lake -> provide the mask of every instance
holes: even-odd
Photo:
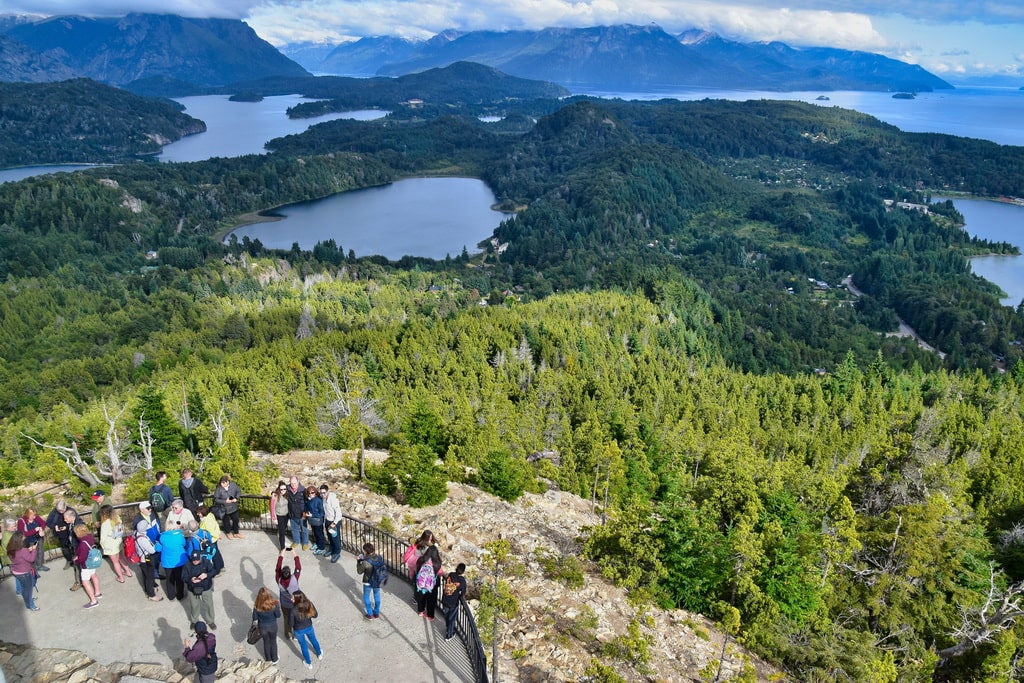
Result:
[[[650,92],[615,92],[593,91],[577,93],[603,97],[619,97],[623,99],[650,100],[668,98],[690,101],[708,98],[745,101],[765,99],[802,101],[821,106],[838,106],[868,114],[908,132],[933,132],[990,140],[1000,144],[1024,146],[1024,91],[1011,88],[964,87],[955,89],[920,93],[912,100],[895,99],[887,92],[837,91],[806,91],[784,92],[741,90],[687,89],[669,89]],[[817,100],[821,95],[829,100]]]
[[[954,204],[965,219],[965,230],[971,235],[994,241],[1008,242],[1024,250],[1024,206],[994,201],[967,199],[953,199]],[[1008,294],[1000,301],[1005,305],[1015,307],[1024,299],[1024,256],[994,255],[971,258],[971,266],[974,273],[996,284]],[[945,198],[934,197],[932,201],[944,201]]]
[[[318,123],[339,119],[371,120],[385,116],[388,112],[380,110],[362,110],[329,114],[308,119],[289,119],[286,112],[288,108],[311,100],[294,95],[266,97],[261,102],[231,102],[228,96],[199,96],[178,98],[174,100],[186,107],[184,112],[207,123],[207,132],[189,136],[165,146],[157,158],[166,162],[184,162],[199,161],[215,157],[233,157],[265,153],[264,144],[272,139],[302,132]]]
[[[247,225],[232,231],[240,241],[246,236],[259,240],[268,248],[290,249],[295,241],[304,250],[311,250],[317,242],[333,239],[346,253],[351,249],[358,256],[382,255],[393,261],[409,255],[439,259],[461,255],[463,247],[475,253],[477,243],[491,236],[495,228],[510,215],[490,209],[496,200],[490,189],[477,178],[410,178],[397,181],[389,185],[346,192],[317,200],[284,206],[273,211],[273,215],[282,216],[283,220]]]

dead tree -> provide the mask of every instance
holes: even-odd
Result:
[[[961,625],[949,635],[956,644],[936,652],[940,658],[947,659],[962,655],[981,645],[993,642],[998,634],[1013,627],[1018,619],[1024,614],[1024,607],[1021,602],[1024,595],[1024,582],[1016,583],[1004,588],[997,586],[998,573],[990,563],[990,579],[989,586],[983,605],[975,608],[958,607],[961,619]]]
[[[66,464],[71,473],[92,488],[100,487],[103,483],[95,473],[89,463],[79,453],[77,442],[73,441],[70,447],[47,444],[41,442],[21,432],[22,436],[42,448],[56,452]],[[96,451],[91,451],[91,455]]]

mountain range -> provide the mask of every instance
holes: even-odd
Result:
[[[949,83],[919,67],[872,53],[823,47],[794,48],[782,43],[740,43],[704,31],[689,31],[673,37],[657,26],[622,25],[586,28],[548,28],[536,31],[445,31],[424,42],[379,35],[341,44],[325,55],[323,49],[309,43],[283,46],[281,50],[313,73],[359,76],[394,76],[464,61],[478,62],[519,77],[551,81],[564,86],[627,90],[687,87],[781,90],[836,90],[923,91],[951,88]]]
[[[39,20],[0,15],[0,82],[44,82],[83,77],[149,94],[182,95],[268,78],[301,78],[315,74],[354,76],[398,76],[465,61],[476,62],[522,78],[552,82],[567,87],[628,91],[690,87],[777,90],[827,90],[926,91],[953,87],[922,68],[871,53],[828,48],[795,48],[782,43],[740,43],[706,32],[692,31],[673,36],[656,26],[615,25],[584,28],[549,28],[533,31],[444,31],[423,42],[391,36],[368,37],[338,45],[300,43],[274,48],[242,21],[227,19],[193,19],[173,15],[131,14],[121,18],[57,17]]]

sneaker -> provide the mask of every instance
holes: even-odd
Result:
[[[435,617],[433,617],[427,616],[426,619],[431,622],[435,620]]]
[[[309,669],[311,670],[313,669],[313,665],[311,661],[309,662],[304,662],[305,666]]]
[[[454,635],[446,635],[444,638],[445,641],[448,641],[454,638]]]
[[[69,589],[71,591],[76,591],[81,589],[83,584],[75,582]]]
[[[102,598],[104,597],[102,593],[100,593],[96,595],[96,598],[97,600]]]
[[[39,570],[44,571],[50,571],[50,568],[44,564],[39,567]]]
[[[151,601],[158,602],[163,601],[164,597],[155,595],[147,598]]]
[[[280,659],[275,659],[270,663],[277,664],[278,664],[279,660]]]
[[[313,550],[313,555],[317,555],[318,556],[322,554],[322,551],[319,549],[317,548]]]
[[[217,627],[215,623],[211,622],[208,625],[209,629],[212,631],[216,631]]]
[[[340,558],[340,554],[336,554],[331,556],[331,563],[336,563],[338,562]]]
[[[41,609],[37,606],[33,606],[29,608],[32,611],[38,611]]]
[[[86,604],[82,607],[85,609],[90,609],[95,607],[98,606],[99,602],[91,602]]]
[[[366,614],[365,617],[366,620],[371,620],[374,618],[373,615]]]
[[[418,612],[418,615],[422,617],[425,617],[426,615],[426,613],[421,611],[422,612]]]
[[[318,660],[322,660],[324,656],[325,652],[323,649],[322,649],[320,653],[317,655],[318,659]]]
[[[307,551],[309,550],[311,546],[307,543],[302,545],[302,549],[305,551]]]
[[[380,617],[380,615],[378,614],[374,614],[372,617],[372,619],[379,619]]]

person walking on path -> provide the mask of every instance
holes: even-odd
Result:
[[[100,590],[100,582],[97,569],[88,566],[89,553],[96,545],[96,538],[90,531],[87,525],[81,524],[73,527],[77,540],[76,563],[81,569],[82,586],[89,601],[84,606],[85,610],[98,606],[102,594]]]
[[[279,591],[279,601],[284,617],[284,635],[286,639],[291,638],[293,634],[291,616],[291,612],[294,606],[293,595],[299,591],[299,577],[302,571],[300,559],[291,547],[280,550],[275,570],[275,581]],[[292,554],[294,563],[294,569],[284,564],[285,553]]]
[[[292,546],[296,548],[300,547],[304,550],[309,550],[309,533],[306,524],[306,491],[301,485],[297,477],[292,476],[285,494],[288,500],[289,508],[288,516],[292,538]]]
[[[313,668],[309,647],[311,645],[319,660],[323,660],[324,651],[317,640],[312,620],[319,615],[315,607],[302,591],[298,591],[293,595],[294,607],[291,614],[291,623],[292,629],[299,643],[304,663],[309,670]]]
[[[33,564],[42,545],[38,542],[26,547],[24,533],[15,530],[8,542],[6,552],[11,562],[11,571],[15,579],[26,608],[32,611],[38,611],[39,607],[35,604],[34,593],[37,573]]]
[[[238,485],[230,479],[229,475],[223,475],[213,495],[214,505],[219,506],[222,513],[221,521],[227,538],[241,539],[243,535],[239,534],[239,502],[241,495],[241,491]]]
[[[287,494],[288,486],[283,480],[278,482],[278,486],[270,497],[270,507],[269,511],[272,519],[276,520],[278,533],[279,549],[282,550],[287,547],[287,540],[289,533],[289,500]]]
[[[185,607],[190,623],[198,621],[205,621],[211,630],[216,630],[213,599],[213,566],[211,561],[205,558],[199,550],[193,550],[190,555],[189,560],[182,568],[182,580],[187,589]]]
[[[39,547],[34,559],[34,566],[37,572],[50,570],[45,564],[45,556],[44,543],[46,527],[45,521],[39,516],[34,508],[30,507],[25,509],[22,516],[18,519],[17,530],[22,532],[25,546],[30,547],[38,544]]]
[[[253,607],[252,620],[258,623],[262,639],[263,653],[266,661],[278,663],[278,647],[277,643],[278,621],[282,616],[282,612],[279,601],[275,599],[271,591],[265,587],[260,587]]]
[[[464,575],[467,566],[463,563],[459,563],[454,572],[448,574],[443,584],[441,600],[446,622],[446,631],[445,640],[449,640],[454,637],[456,624],[462,599],[466,593],[467,587]]]
[[[365,618],[370,620],[379,618],[381,602],[380,590],[381,586],[380,567],[386,567],[383,557],[375,552],[375,547],[371,542],[363,545],[363,553],[357,557],[357,572],[362,574],[364,609],[365,607]]]
[[[132,578],[134,575],[128,567],[122,556],[123,540],[125,530],[117,510],[109,505],[104,505],[101,509],[100,544],[103,554],[111,563],[116,579],[120,583],[125,583],[125,577]]]
[[[306,507],[307,521],[312,532],[313,537],[314,555],[323,555],[326,549],[326,540],[324,534],[324,506],[318,490],[313,485],[306,488]]]
[[[150,501],[142,501],[139,505],[139,513],[135,518],[134,532],[136,541],[136,547],[139,553],[141,561],[138,566],[142,575],[144,592],[149,600],[156,602],[162,601],[164,597],[156,595],[156,586],[157,566],[159,562],[159,555],[156,551],[154,539],[159,539],[159,523],[158,519],[151,509]]]
[[[431,621],[435,618],[437,588],[437,578],[441,574],[442,566],[441,558],[436,546],[430,545],[417,562],[415,584],[416,608],[419,615],[424,617]]]
[[[196,674],[193,683],[214,683],[218,666],[218,658],[216,652],[216,637],[208,631],[207,626],[204,622],[200,621],[193,624],[192,628],[196,636],[195,644],[191,644],[187,637],[183,640],[184,645],[183,658],[196,666]]]
[[[341,533],[342,511],[336,493],[330,491],[328,486],[325,482],[320,488],[321,494],[324,504],[325,533],[332,564],[338,562],[341,552]],[[324,549],[324,556],[328,555],[328,550]]]
[[[183,502],[184,507],[191,512],[194,519],[199,504],[204,502],[210,492],[206,485],[197,477],[195,477],[191,469],[184,467],[178,487],[179,496]]]

